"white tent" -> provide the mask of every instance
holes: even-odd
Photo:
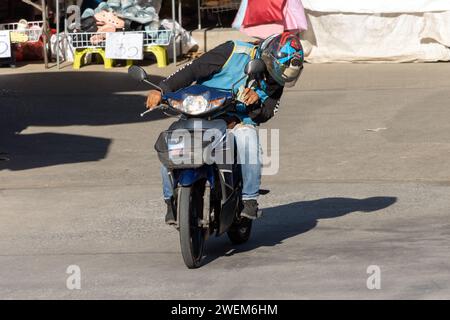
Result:
[[[407,62],[450,61],[450,0],[302,0],[308,19],[309,29],[303,35],[307,61],[314,63],[335,62]]]

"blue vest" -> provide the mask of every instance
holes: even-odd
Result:
[[[253,59],[256,55],[256,46],[250,43],[239,41],[234,41],[234,48],[232,53],[227,61],[222,68],[221,71],[215,74],[210,78],[199,81],[196,83],[221,90],[231,91],[233,85],[234,83],[234,93],[237,93],[241,86],[245,86],[248,78],[244,72],[245,67],[249,61]],[[245,105],[240,102],[237,106],[237,116],[246,124],[256,124],[248,116],[248,112]],[[267,97],[266,93],[260,88],[254,88],[255,91],[259,96],[262,103]]]

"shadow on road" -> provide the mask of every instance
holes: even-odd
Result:
[[[145,97],[132,92],[147,91],[149,87],[130,79],[127,74],[115,72],[74,72],[46,73],[39,73],[1,75],[0,80],[0,161],[0,169],[20,170],[62,164],[90,161],[97,161],[105,158],[112,140],[107,138],[50,132],[33,134],[22,134],[23,130],[30,126],[43,126],[48,127],[80,125],[91,126],[100,126],[159,120],[167,117],[157,110],[144,118],[140,118],[139,114],[144,110]],[[158,83],[163,78],[159,77],[152,77],[153,81]]]
[[[345,198],[326,198],[309,201],[302,201],[263,209],[263,217],[254,223],[251,238],[247,243],[237,246],[231,245],[226,236],[220,238],[212,239],[208,242],[207,256],[205,260],[205,264],[211,262],[220,257],[225,256],[229,256],[256,249],[260,247],[270,247],[282,244],[284,240],[294,237],[309,231],[316,227],[319,220],[337,218],[353,212],[364,212],[368,213],[383,209],[392,205],[397,201],[397,197],[391,197],[383,196],[381,197],[372,197],[363,199]]]

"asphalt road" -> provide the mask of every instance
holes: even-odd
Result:
[[[159,113],[140,120],[146,88],[129,81],[123,69],[105,72],[98,67],[88,67],[78,72],[39,72],[39,68],[0,71],[0,150],[9,161],[0,161],[0,299],[120,298],[135,299],[336,299],[434,299],[450,299],[450,177],[450,64],[343,65],[308,65],[297,87],[286,91],[279,114],[266,127],[280,130],[280,168],[277,175],[263,177],[263,188],[271,191],[259,199],[265,215],[255,223],[251,241],[243,246],[232,246],[226,237],[209,239],[206,264],[198,270],[186,270],[181,257],[177,231],[163,224],[164,210],[160,189],[159,164],[153,146],[156,136],[172,122]],[[66,286],[69,265],[79,265],[81,273],[81,290],[69,290]],[[380,289],[367,289],[368,267],[375,265],[380,269]]]

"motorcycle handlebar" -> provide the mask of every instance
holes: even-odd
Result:
[[[161,104],[153,108],[149,109],[145,111],[140,114],[141,117],[145,116],[146,114],[156,110],[160,109],[164,110],[169,108],[168,104],[162,103]]]

